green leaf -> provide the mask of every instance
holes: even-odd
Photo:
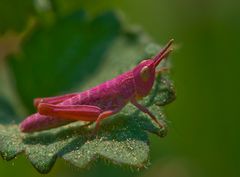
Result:
[[[14,123],[17,116],[14,109],[11,105],[6,98],[0,95],[0,119],[1,124],[7,124]]]
[[[34,9],[33,5],[32,0],[23,0],[25,1],[17,0],[1,0],[0,3],[0,32],[4,32],[10,29],[10,30],[14,30],[18,31],[23,30],[23,28],[27,25],[27,21],[28,21],[30,16],[34,13]]]
[[[48,173],[59,156],[72,164],[80,168],[84,168],[99,158],[117,165],[125,166],[135,168],[143,168],[149,165],[149,141],[147,132],[151,132],[161,137],[166,136],[167,128],[161,130],[149,117],[138,110],[129,103],[121,112],[103,121],[98,135],[94,138],[90,136],[95,125],[85,126],[83,122],[76,122],[65,126],[36,133],[28,134],[21,133],[17,124],[9,124],[5,125],[0,118],[0,151],[3,158],[7,160],[12,160],[18,153],[24,153],[36,169],[41,173]],[[95,24],[94,28],[103,29],[102,32],[96,31],[97,34],[91,34],[95,36],[88,44],[82,45],[86,42],[84,36],[90,37],[89,28],[93,22],[80,22],[85,30],[81,31],[82,33],[74,44],[81,47],[73,48],[73,56],[77,49],[83,52],[78,53],[80,59],[75,59],[76,68],[81,69],[76,63],[86,61],[99,56],[105,58],[100,61],[95,59],[90,62],[99,62],[97,72],[86,78],[81,86],[81,90],[83,90],[112,78],[136,65],[142,59],[151,57],[159,51],[160,47],[154,44],[147,38],[145,34],[132,31],[122,31],[118,32],[111,24],[109,14],[100,17],[94,20]],[[143,99],[141,103],[147,106],[157,118],[165,124],[165,117],[160,106],[171,102],[175,96],[173,86],[166,73],[157,78],[154,87],[149,96]],[[56,64],[56,67],[62,66],[61,52],[73,44],[67,42],[59,51],[61,54],[57,55],[53,50],[48,53],[54,58],[55,55],[60,57],[54,61],[53,70]],[[43,29],[29,39],[29,41],[42,41],[44,36],[47,32]],[[16,77],[22,77],[20,71],[21,62],[29,57],[20,57],[19,61],[15,60],[14,69],[19,71]],[[30,50],[38,50],[28,44],[29,49],[24,47],[25,56],[34,57]],[[33,87],[30,81],[24,88],[28,90],[25,94],[33,92],[26,87]],[[55,29],[53,33],[51,28],[49,35],[50,40],[54,33],[62,33]],[[35,55],[34,61],[28,60],[30,62],[40,62],[41,57]],[[47,57],[46,48],[38,54]],[[35,89],[50,89],[47,84]],[[75,71],[69,75],[76,81]],[[48,82],[43,80],[42,75],[39,76],[39,82]],[[60,85],[65,89],[71,88],[70,86]],[[30,76],[24,75],[27,83]],[[65,23],[72,24],[69,18]],[[26,62],[28,68],[33,66]],[[46,74],[46,70],[42,70],[42,74]],[[60,88],[57,88],[53,91],[59,91]],[[40,42],[39,46],[44,47]],[[37,48],[34,43],[30,43]],[[83,76],[77,75],[83,79]],[[109,31],[104,33],[108,28]],[[15,63],[19,62],[20,66]],[[47,78],[52,76],[46,75]],[[97,28],[100,24],[101,28]],[[161,65],[166,65],[166,62]],[[71,65],[73,67],[74,61]],[[113,28],[113,31],[109,30]]]
[[[22,48],[22,53],[11,57],[8,61],[11,69],[16,80],[16,87],[20,97],[23,102],[29,109],[33,111],[32,100],[36,97],[44,97],[58,93],[68,91],[81,83],[83,83],[87,75],[94,72],[102,61],[107,50],[111,46],[113,41],[118,36],[121,27],[116,15],[110,12],[93,19],[88,18],[84,12],[77,12],[69,16],[58,19],[53,26],[45,26],[40,24],[24,42]]]

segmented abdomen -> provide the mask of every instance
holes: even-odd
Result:
[[[72,122],[74,121],[58,118],[51,117],[49,116],[41,115],[38,113],[34,113],[36,114],[33,114],[28,117],[20,124],[20,128],[22,132],[33,132],[37,131],[46,130],[52,128],[58,127]]]

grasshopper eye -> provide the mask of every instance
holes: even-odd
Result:
[[[140,72],[140,76],[143,81],[145,82],[149,79],[150,75],[150,70],[148,66],[144,66],[141,70]]]

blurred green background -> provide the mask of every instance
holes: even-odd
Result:
[[[156,42],[163,44],[171,38],[175,39],[177,48],[172,55],[172,77],[177,89],[177,100],[166,108],[170,126],[169,135],[162,140],[151,134],[151,150],[150,154],[152,164],[149,169],[138,172],[120,168],[100,162],[96,163],[90,170],[80,170],[72,167],[62,160],[58,160],[51,172],[45,176],[69,177],[74,176],[94,177],[103,176],[127,177],[128,176],[155,177],[159,176],[166,177],[239,177],[240,160],[239,105],[239,96],[240,84],[239,79],[240,53],[240,5],[237,1],[211,0],[207,1],[187,0],[180,1],[146,0],[139,1],[135,0],[127,1],[121,0],[103,1],[91,0],[87,2],[75,1],[66,2],[59,0],[58,4],[63,4],[60,10],[63,15],[80,8],[93,15],[109,10],[115,9],[123,13],[128,24],[136,24],[142,27]],[[32,20],[28,18],[32,8],[27,6],[22,11],[20,7],[26,5],[20,1],[14,0],[3,2],[0,6],[0,16],[7,16],[8,21],[1,20],[1,28],[0,47],[0,71],[3,72],[5,53],[16,48],[19,38],[14,31],[22,32],[24,28],[16,27],[20,21],[14,23],[14,16],[22,16],[22,22]],[[30,164],[25,156],[21,155],[11,162],[0,160],[0,175],[5,177],[18,175],[26,177],[41,176]],[[15,95],[11,94],[6,83],[9,83],[4,76],[0,90],[13,100]],[[39,12],[39,18],[50,24],[52,17],[51,13],[44,14]]]

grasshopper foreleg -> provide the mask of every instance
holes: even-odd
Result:
[[[132,99],[131,102],[131,103],[143,112],[149,115],[154,122],[158,124],[157,125],[161,128],[164,128],[164,125],[160,122],[159,122],[155,116],[145,107],[139,104],[136,99]]]

